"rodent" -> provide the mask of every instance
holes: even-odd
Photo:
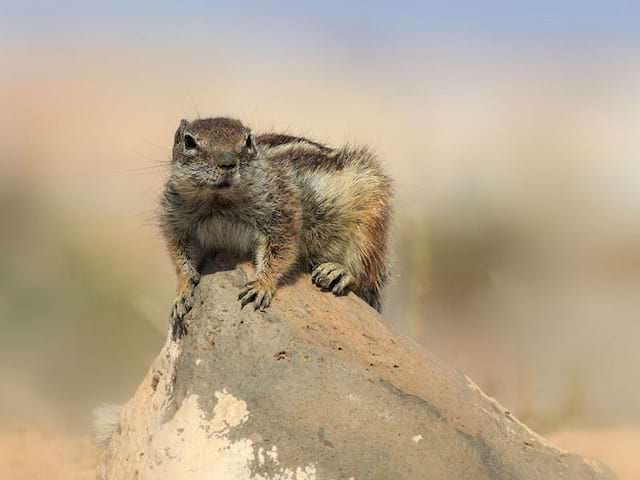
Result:
[[[242,307],[251,302],[256,309],[268,308],[279,284],[289,274],[297,270],[309,271],[314,284],[339,296],[351,290],[380,312],[382,305],[382,290],[388,278],[388,239],[393,192],[392,181],[382,168],[372,151],[365,147],[347,146],[335,148],[301,137],[271,133],[255,135],[237,119],[219,117],[181,121],[175,134],[170,172],[161,198],[160,225],[178,276],[177,296],[171,314],[173,336],[177,338],[186,332],[182,318],[193,306],[193,291],[200,279],[199,268],[205,256],[223,252],[254,257],[257,277],[240,291],[239,297]]]

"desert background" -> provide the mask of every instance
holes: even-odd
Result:
[[[36,1],[3,4],[0,19],[0,374],[0,479],[91,479],[95,454],[89,439],[91,410],[101,402],[120,403],[129,398],[163,343],[174,290],[174,275],[155,221],[155,209],[170,158],[173,135],[180,119],[224,115],[237,117],[256,131],[283,130],[335,145],[353,141],[373,146],[395,180],[394,274],[384,315],[389,324],[464,372],[530,426],[565,449],[607,462],[624,479],[640,479],[640,321],[640,61],[639,8],[630,3],[554,2],[438,5],[431,2],[255,2],[109,3]]]

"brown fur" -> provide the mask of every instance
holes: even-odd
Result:
[[[268,307],[278,286],[288,274],[301,269],[312,272],[312,282],[339,295],[351,289],[377,309],[381,309],[381,291],[387,279],[388,233],[392,192],[391,181],[383,172],[374,156],[368,149],[348,146],[337,149],[300,137],[270,133],[255,137],[238,119],[212,118],[192,122],[182,121],[175,136],[172,166],[161,204],[161,224],[178,277],[178,295],[172,313],[175,337],[184,333],[183,317],[193,305],[193,289],[199,281],[198,269],[204,257],[226,250],[242,256],[254,256],[258,275],[239,294],[242,305],[249,303],[260,309]]]

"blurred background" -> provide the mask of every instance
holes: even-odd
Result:
[[[640,7],[631,2],[416,2],[309,2],[273,1],[93,2],[45,1],[0,3],[0,379],[0,478],[92,479],[93,456],[88,438],[90,410],[101,401],[120,402],[129,398],[164,341],[167,317],[174,294],[174,274],[153,217],[179,119],[223,115],[236,116],[255,130],[284,130],[336,145],[350,140],[370,144],[378,153],[397,182],[394,273],[384,317],[396,330],[413,338],[470,377],[528,424],[564,448],[609,462],[624,480],[640,478],[640,348],[640,42]]]

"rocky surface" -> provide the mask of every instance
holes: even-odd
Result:
[[[230,259],[217,259],[198,287],[196,308],[187,316],[188,334],[177,342],[168,340],[132,400],[122,410],[116,430],[98,466],[98,478],[111,480],[182,479],[248,480],[403,479],[614,479],[607,467],[556,448],[522,424],[494,400],[484,395],[470,379],[434,358],[406,338],[394,335],[376,312],[354,295],[339,298],[316,289],[305,274],[279,290],[271,308],[263,313],[240,307],[236,294],[252,273],[250,265],[237,265]]]

